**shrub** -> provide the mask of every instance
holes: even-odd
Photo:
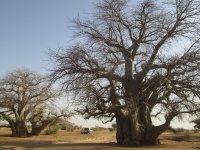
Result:
[[[66,131],[71,132],[72,132],[77,129],[75,128],[66,128]]]
[[[194,129],[194,131],[193,129],[194,133],[199,133],[199,129]]]
[[[177,128],[176,131],[177,135],[179,133],[184,133],[186,130],[182,128]]]
[[[60,126],[56,124],[57,125],[53,125],[49,126],[47,130],[45,130],[45,133],[46,135],[55,134],[59,131],[60,127]]]
[[[60,124],[60,129],[63,130],[67,130],[67,127],[64,125]]]
[[[191,138],[191,133],[188,129],[188,131],[182,132],[184,134],[174,137],[173,140],[176,141],[189,141]]]
[[[108,128],[109,131],[112,132],[116,131],[116,128]]]
[[[106,128],[97,126],[94,128],[91,129],[94,131],[104,131],[108,129]]]

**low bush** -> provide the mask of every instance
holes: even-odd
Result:
[[[91,129],[94,131],[104,131],[108,129],[106,128],[97,126]]]
[[[59,125],[53,125],[49,126],[45,131],[45,134],[48,135],[55,134],[59,131],[60,127]]]
[[[182,128],[177,128],[176,131],[177,134],[182,133],[184,133],[186,130]]]
[[[112,132],[116,131],[116,129],[114,128],[108,128],[109,131]]]
[[[175,137],[172,139],[175,141],[189,141],[191,138],[191,132],[190,131],[187,131],[183,132],[183,134]]]
[[[199,133],[199,129],[194,129],[194,131],[193,129],[194,133]]]
[[[76,128],[66,128],[67,133],[68,132],[72,132],[76,130]]]

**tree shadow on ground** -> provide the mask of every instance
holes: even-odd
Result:
[[[116,149],[120,150],[129,149],[133,149],[129,147],[121,147],[117,145],[118,144],[111,142],[113,143],[70,143],[64,142],[64,140],[61,141],[63,142],[55,141],[30,141],[26,140],[28,141],[9,141],[1,142],[0,145],[0,150],[14,150],[17,148],[31,149],[38,148],[46,148],[50,150],[55,149],[55,150],[59,149],[63,149],[69,150],[67,149],[74,150],[90,150],[90,149],[92,150],[97,149],[95,150],[110,149],[114,150]],[[148,149],[155,148],[160,148],[164,146],[162,144],[158,146],[149,146],[139,147],[136,149],[140,149],[142,150],[143,148]]]
[[[165,136],[166,141],[167,140],[170,140],[180,142],[200,142],[200,136],[196,136],[186,135],[179,135],[175,136]]]
[[[8,142],[1,142],[0,145],[0,150],[7,150],[7,149],[11,150],[17,148],[33,149],[34,148],[41,148],[56,149],[61,148],[72,149],[77,150],[86,148],[89,149],[97,148],[110,147],[114,147],[118,146],[114,143],[70,143],[60,142],[44,141],[14,141],[16,142],[10,141],[6,141]]]

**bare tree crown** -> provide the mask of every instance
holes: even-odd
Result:
[[[50,56],[54,62],[54,68],[51,75],[52,79],[56,81],[61,79],[63,86],[66,90],[75,92],[74,102],[79,105],[78,112],[83,113],[87,119],[92,116],[99,117],[111,117],[115,114],[121,114],[129,116],[132,110],[139,106],[143,108],[151,114],[152,110],[158,105],[162,107],[162,112],[166,118],[166,122],[172,120],[176,116],[183,113],[193,113],[199,111],[200,82],[199,77],[200,73],[199,69],[200,63],[200,44],[199,29],[200,4],[198,0],[177,0],[163,1],[145,0],[138,4],[138,6],[133,8],[129,7],[129,1],[117,0],[104,0],[96,5],[96,14],[94,14],[93,19],[88,20],[74,19],[73,24],[76,32],[75,35],[82,38],[82,44],[75,45],[66,50],[50,53]],[[176,47],[177,41],[186,41],[190,44],[181,48],[179,52],[175,52],[173,47]],[[161,112],[156,113],[161,114]]]

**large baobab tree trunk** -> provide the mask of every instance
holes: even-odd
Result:
[[[153,126],[150,122],[149,124],[145,124],[140,117],[142,112],[137,111],[133,110],[135,112],[132,112],[129,116],[117,115],[116,114],[117,130],[116,136],[117,142],[120,146],[132,147],[135,146],[151,145],[155,145],[160,143],[158,139],[159,135],[168,129],[169,125],[168,123],[158,126]]]
[[[11,129],[12,135],[14,137],[27,137],[28,135],[28,130],[27,128],[24,120],[18,120],[16,121],[12,119],[8,116],[4,114],[2,115],[6,121],[8,121],[9,124]]]
[[[26,126],[24,121],[19,121],[15,122],[13,121],[9,121],[9,124],[11,128],[13,138],[14,137],[27,137],[28,135],[28,130]]]
[[[117,131],[116,135],[117,143],[122,146],[132,147],[133,146],[138,146],[142,144],[143,142],[144,137],[143,136],[143,131],[138,122],[134,120],[136,119],[132,117],[127,117],[119,116],[121,117],[116,117],[117,123]]]

